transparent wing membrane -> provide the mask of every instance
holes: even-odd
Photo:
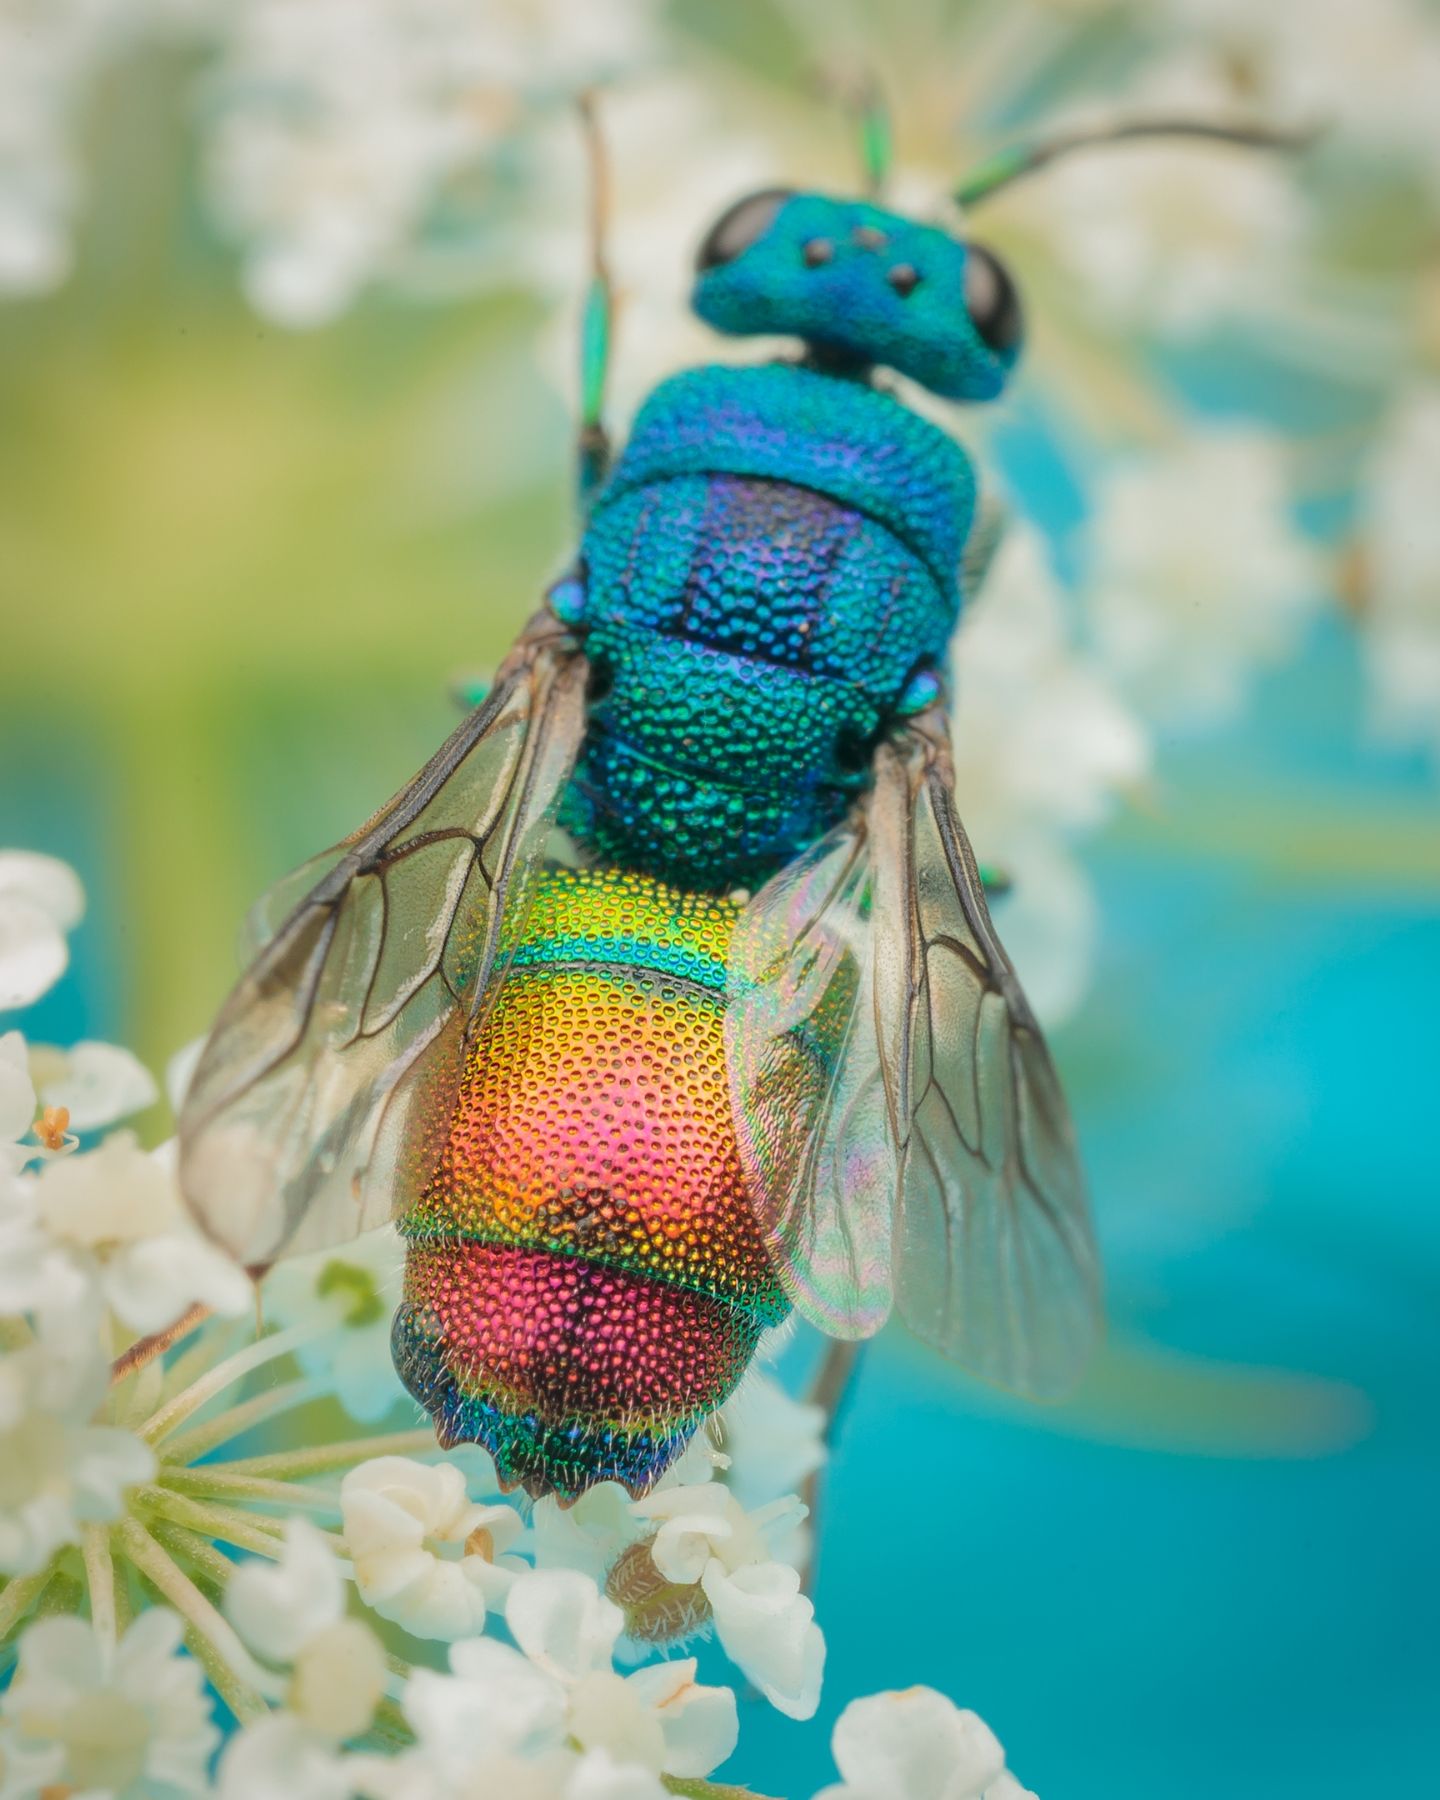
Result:
[[[543,614],[508,658],[485,705],[467,718],[430,762],[362,830],[285,881],[252,915],[251,934],[262,947],[222,1008],[188,1091],[180,1122],[182,1187],[203,1228],[254,1270],[282,1255],[338,1243],[383,1222],[429,1173],[449,1120],[463,1059],[526,910],[530,888],[583,734],[586,663]]]
[[[895,1158],[886,1131],[886,1101],[876,1048],[871,993],[870,873],[861,838],[846,826],[828,836],[769,883],[743,912],[732,941],[726,1040],[734,1115],[748,1185],[792,1300],[802,1315],[833,1336],[853,1337],[873,1334],[891,1310],[890,1243]]]
[[[1085,1188],[1069,1114],[1041,1033],[990,920],[975,859],[955,811],[947,760],[913,750],[907,759],[888,747],[882,754],[871,811],[876,884],[876,1008],[900,1154],[893,1269],[899,1310],[915,1334],[983,1378],[1042,1399],[1072,1387],[1093,1345],[1099,1321],[1099,1277]]]
[[[989,919],[979,873],[955,812],[943,720],[927,714],[897,744],[881,746],[865,811],[772,879],[744,910],[733,941],[728,1026],[734,1110],[752,1196],[798,1311],[834,1336],[864,1336],[879,1328],[894,1302],[917,1335],[985,1379],[1043,1398],[1072,1384],[1095,1336],[1099,1312],[1098,1275],[1084,1186],[1069,1118],[1043,1039]]]

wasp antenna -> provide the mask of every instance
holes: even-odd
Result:
[[[863,190],[869,198],[878,199],[884,194],[893,160],[893,138],[890,113],[882,87],[873,72],[856,72],[818,64],[811,69],[809,78],[813,91],[828,102],[839,106],[857,135]]]
[[[1257,122],[1161,117],[1118,121],[1109,125],[1074,129],[1004,149],[980,164],[954,191],[954,199],[963,207],[972,206],[1015,182],[1076,151],[1121,142],[1156,139],[1194,139],[1255,149],[1296,152],[1309,148],[1321,134],[1320,126],[1276,127]]]
[[[590,175],[589,218],[589,276],[581,324],[580,357],[580,423],[578,449],[578,485],[582,506],[586,506],[603,482],[609,463],[609,446],[604,417],[614,309],[614,293],[608,258],[608,236],[611,207],[611,184],[609,159],[599,119],[595,90],[586,88],[576,98]]]
[[[893,159],[893,138],[889,108],[879,82],[872,74],[864,77],[855,95],[854,104],[859,129],[862,172],[867,194],[872,198],[879,198],[884,192]]]

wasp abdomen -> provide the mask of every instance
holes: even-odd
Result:
[[[436,1174],[400,1226],[409,1241],[405,1298],[394,1328],[397,1366],[448,1442],[478,1441],[494,1455],[502,1480],[567,1498],[606,1478],[637,1492],[647,1489],[740,1379],[762,1331],[789,1311],[746,1196],[730,1110],[724,1046],[725,966],[736,906],[619,870],[557,871],[543,877],[525,932],[468,1066]]]

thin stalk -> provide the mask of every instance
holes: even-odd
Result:
[[[382,1750],[394,1750],[406,1748],[414,1743],[414,1733],[398,1704],[387,1696],[380,1701],[370,1727],[362,1740],[362,1745],[372,1745]]]
[[[186,1559],[193,1565],[198,1576],[222,1593],[238,1565],[214,1546],[211,1539],[202,1533],[168,1520],[156,1519],[151,1522],[151,1535],[173,1556]]]
[[[332,1491],[302,1487],[295,1483],[230,1472],[225,1465],[203,1465],[196,1468],[167,1470],[162,1478],[166,1488],[199,1497],[211,1496],[260,1503],[269,1503],[294,1508],[309,1508],[336,1513],[340,1510],[339,1495]]]
[[[321,1377],[302,1376],[232,1406],[214,1418],[172,1437],[165,1445],[164,1458],[167,1463],[192,1464],[218,1445],[237,1437],[283,1412],[317,1397],[324,1392],[324,1383]]]
[[[283,1537],[277,1521],[253,1517],[236,1509],[192,1500],[163,1488],[151,1486],[137,1491],[137,1499],[156,1515],[200,1532],[212,1538],[249,1550],[277,1561],[283,1550]]]
[[[211,1668],[206,1651],[212,1653],[230,1677],[230,1691],[219,1689],[236,1717],[246,1722],[265,1715],[264,1691],[277,1685],[254,1660],[228,1622],[164,1549],[134,1519],[123,1518],[115,1529],[118,1548],[194,1629],[196,1654]]]
[[[157,1442],[173,1431],[203,1405],[256,1369],[289,1353],[317,1334],[310,1328],[297,1326],[260,1338],[214,1367],[157,1410],[141,1429],[140,1435],[151,1443]]]
[[[35,1575],[11,1578],[0,1592],[0,1639],[6,1638],[40,1598],[55,1572],[52,1565]]]
[[[241,1682],[215,1647],[196,1627],[187,1623],[184,1634],[186,1645],[201,1665],[210,1683],[234,1716],[243,1723],[264,1717],[268,1709],[264,1702]]]
[[[211,1308],[197,1302],[170,1325],[138,1340],[112,1362],[110,1384],[115,1385],[136,1371],[146,1366],[183,1338],[191,1333],[211,1315]]]
[[[410,1432],[389,1434],[302,1449],[264,1454],[228,1462],[223,1465],[229,1472],[295,1479],[360,1462],[379,1455],[406,1455],[437,1449],[434,1427],[428,1426]]]
[[[115,1573],[109,1529],[105,1525],[93,1524],[85,1527],[81,1546],[89,1594],[91,1624],[102,1645],[113,1650],[118,1634]]]
[[[163,1365],[162,1398],[168,1400],[183,1390],[209,1367],[216,1365],[232,1352],[236,1343],[249,1340],[249,1326],[242,1327],[238,1321],[212,1320],[209,1330],[196,1336],[174,1359]]]

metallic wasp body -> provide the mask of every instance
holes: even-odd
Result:
[[[1071,1382],[1095,1330],[1099,1282],[1069,1118],[1045,1047],[994,929],[952,793],[943,676],[975,505],[975,477],[960,447],[872,379],[889,367],[954,400],[998,394],[1019,351],[1019,308],[1004,269],[984,250],[869,204],[773,191],[742,200],[716,224],[700,253],[695,309],[721,331],[798,336],[803,359],[691,370],[656,389],[591,504],[579,554],[502,666],[490,696],[411,783],[360,832],[276,890],[256,960],[224,1006],[182,1117],[182,1180],[201,1219],[253,1269],[396,1218],[408,1243],[406,1291],[393,1331],[398,1369],[447,1442],[480,1441],[506,1481],[569,1498],[607,1477],[643,1492],[736,1385],[763,1329],[794,1310],[837,1338],[871,1335],[894,1307],[920,1336],[985,1377],[1043,1396]]]

